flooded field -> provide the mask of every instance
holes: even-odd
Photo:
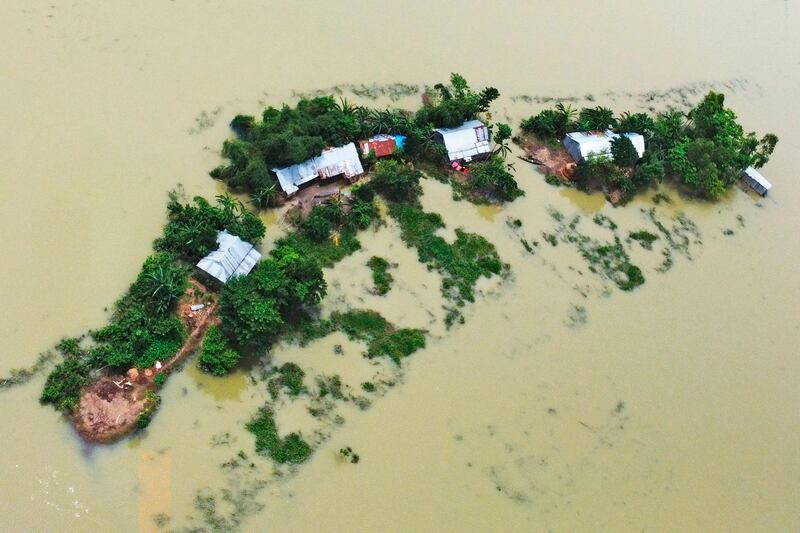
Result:
[[[764,173],[775,186],[764,200],[735,188],[716,205],[685,200],[668,187],[642,195],[623,208],[612,208],[602,197],[549,186],[533,167],[517,159],[516,178],[526,195],[500,209],[454,201],[449,185],[426,180],[423,208],[443,214],[448,241],[459,226],[488,238],[511,273],[479,282],[476,301],[465,308],[465,324],[445,329],[440,275],[427,269],[401,241],[395,221],[358,236],[364,248],[324,272],[330,289],[322,312],[373,308],[399,327],[427,329],[428,346],[398,365],[361,357],[366,347],[339,332],[302,347],[283,343],[249,370],[218,379],[201,373],[192,361],[162,389],[163,404],[146,432],[111,446],[87,446],[58,413],[37,403],[44,377],[2,391],[0,529],[10,531],[309,530],[358,531],[800,531],[800,260],[799,122],[795,104],[800,90],[800,6],[785,0],[758,0],[730,8],[729,2],[628,2],[582,6],[540,1],[519,5],[414,1],[376,9],[373,3],[274,2],[194,3],[149,0],[132,7],[94,1],[33,3],[9,0],[0,5],[0,145],[0,227],[5,238],[0,293],[5,309],[0,325],[0,376],[29,365],[62,338],[104,325],[108,309],[130,284],[164,222],[166,192],[180,183],[188,193],[211,197],[224,187],[210,178],[230,118],[325,89],[355,102],[417,107],[421,88],[459,71],[476,86],[494,85],[502,92],[494,117],[514,125],[559,97],[581,105],[607,105],[619,111],[688,106],[710,89],[723,91],[747,130],[772,131],[782,139]],[[282,435],[299,430],[316,448],[311,460],[295,469],[277,468],[255,453],[253,436],[243,427],[271,395],[260,374],[265,363],[295,362],[307,370],[306,381],[341,391],[341,402],[281,397],[276,419]],[[610,277],[593,273],[569,235],[580,234],[599,244],[643,229],[660,236],[649,250],[633,241],[625,250],[647,280],[633,292],[622,292]],[[394,284],[385,296],[376,295],[366,263],[373,255],[390,259]],[[264,251],[287,229],[277,213],[267,212]],[[356,464],[339,452],[349,447],[360,458]]]

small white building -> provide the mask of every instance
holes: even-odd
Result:
[[[331,178],[342,174],[349,179],[364,173],[355,144],[350,143],[340,147],[327,148],[318,156],[301,163],[281,169],[271,169],[276,173],[280,186],[285,193],[290,196],[298,191],[300,186],[318,178],[323,179]]]
[[[487,126],[478,120],[473,120],[464,123],[456,128],[444,128],[436,129],[437,140],[444,145],[447,151],[448,158],[451,162],[464,160],[468,162],[476,158],[490,154],[492,150],[490,144],[489,134]]]
[[[743,172],[743,176],[742,177],[745,183],[746,183],[760,195],[765,196],[771,188],[772,184],[752,166],[748,166]]]
[[[592,156],[598,156],[611,158],[611,141],[621,135],[609,130],[602,132],[576,132],[568,133],[564,138],[563,143],[566,149],[576,162],[580,162],[585,160]],[[640,134],[632,132],[621,134],[630,140],[635,148],[640,158],[643,156],[645,149],[644,137]]]
[[[261,258],[261,254],[256,250],[253,245],[226,231],[222,231],[217,234],[218,249],[210,253],[198,262],[196,266],[205,273],[223,283],[235,276],[248,274]]]

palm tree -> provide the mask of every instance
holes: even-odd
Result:
[[[149,303],[156,312],[160,313],[164,313],[170,309],[175,302],[179,299],[183,292],[185,287],[185,281],[180,268],[171,268],[160,265],[154,269],[146,273],[143,280],[145,293],[148,297]]]
[[[277,197],[277,191],[276,186],[274,183],[268,186],[261,187],[252,192],[250,195],[251,202],[259,209],[263,209],[274,205]]]

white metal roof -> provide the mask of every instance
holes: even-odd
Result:
[[[621,135],[609,130],[603,132],[572,132],[567,134],[563,142],[567,150],[574,159],[579,162],[586,159],[591,155],[611,156],[611,141]],[[638,153],[639,157],[643,156],[645,149],[644,137],[640,134],[633,132],[622,133],[622,135],[630,139]]]
[[[477,155],[489,153],[491,149],[486,126],[480,120],[470,120],[455,128],[441,128],[434,130],[442,135],[448,154],[450,161],[454,161],[462,159],[468,159]],[[480,129],[482,137],[479,139],[478,132]]]
[[[744,170],[744,172],[749,178],[757,183],[763,187],[767,191],[771,189],[772,185],[769,181],[754,168],[751,165]]]
[[[238,275],[247,275],[261,258],[261,254],[256,250],[253,245],[226,231],[222,231],[217,234],[218,249],[210,253],[197,263],[197,267],[223,283],[227,282],[231,278]]]
[[[298,190],[299,186],[320,177],[331,177],[342,174],[350,177],[363,174],[363,169],[354,142],[343,146],[326,149],[318,156],[301,163],[281,169],[272,169],[276,174],[281,187],[287,195],[292,195]]]

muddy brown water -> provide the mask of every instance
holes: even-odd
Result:
[[[362,346],[335,335],[304,348],[284,345],[272,353],[276,363],[291,360],[355,386],[378,375],[399,382],[365,410],[343,405],[344,424],[322,431],[314,458],[296,473],[269,483],[250,504],[264,505],[243,521],[244,531],[336,531],[792,531],[800,529],[800,365],[797,347],[800,328],[800,255],[797,171],[800,129],[795,103],[800,90],[800,7],[789,1],[721,2],[622,2],[589,6],[538,1],[518,4],[404,2],[375,9],[374,3],[187,3],[150,0],[129,6],[97,1],[35,3],[10,0],[0,5],[0,221],[4,249],[0,280],[1,373],[27,364],[58,340],[103,324],[107,309],[133,279],[163,221],[166,191],[180,181],[190,194],[212,195],[222,190],[205,172],[216,165],[228,118],[291,98],[291,94],[344,83],[434,83],[457,69],[476,86],[491,82],[503,92],[494,117],[515,123],[540,107],[536,96],[591,97],[619,110],[696,98],[711,86],[722,89],[748,129],[777,132],[782,143],[764,172],[776,187],[764,201],[736,190],[714,206],[682,201],[656,208],[665,221],[681,210],[699,226],[703,243],[691,246],[692,260],[676,253],[671,271],[659,275],[660,252],[632,251],[648,282],[632,294],[605,290],[571,247],[544,244],[540,232],[553,230],[547,207],[582,216],[581,229],[602,236],[589,219],[597,212],[610,215],[624,231],[647,228],[651,193],[622,209],[612,209],[599,197],[550,187],[528,166],[517,160],[518,179],[527,196],[500,210],[453,202],[447,186],[426,182],[425,207],[444,214],[449,234],[459,225],[493,240],[514,274],[506,281],[484,283],[463,327],[444,331],[438,276],[426,270],[400,242],[393,224],[361,237],[365,249],[326,273],[331,288],[325,311],[353,306],[375,308],[397,325],[428,328],[431,340],[398,374],[390,365],[371,365],[360,356]],[[250,479],[271,477],[269,462],[253,457],[253,440],[241,426],[267,398],[266,390],[243,371],[223,379],[209,378],[190,364],[163,389],[163,405],[146,434],[111,446],[87,447],[59,415],[35,402],[43,380],[3,392],[0,528],[10,531],[153,531],[155,513],[170,517],[167,527],[191,526],[196,491],[241,487]],[[379,254],[397,263],[395,286],[385,299],[370,294],[366,259]],[[279,410],[280,427],[313,437],[316,422],[298,401]],[[362,457],[358,465],[341,462],[336,452],[349,445]],[[220,467],[242,449],[256,466]],[[276,214],[264,214],[270,239],[283,231]],[[541,242],[533,257],[520,245],[519,236]],[[684,87],[648,102],[643,93]],[[509,217],[524,222],[517,234],[506,224]],[[396,103],[415,107],[414,96]]]

